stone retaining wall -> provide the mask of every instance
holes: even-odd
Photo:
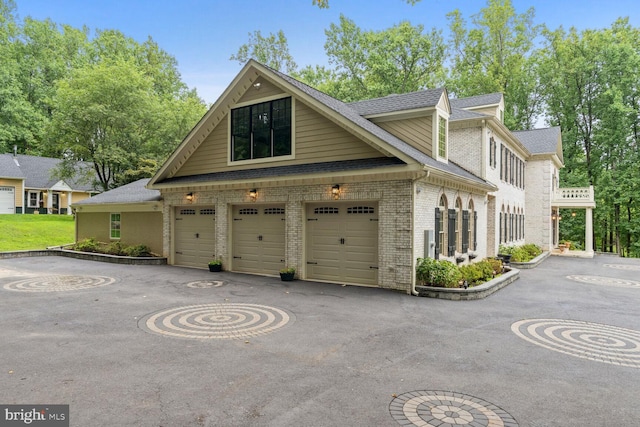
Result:
[[[49,249],[47,250],[34,250],[26,251],[0,252],[0,259],[7,259],[29,257],[54,256],[62,256],[72,258],[112,263],[134,265],[167,265],[167,259],[159,257],[133,257],[83,252],[73,251],[61,249]]]

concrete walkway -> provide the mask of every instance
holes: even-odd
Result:
[[[598,255],[593,259],[549,258],[535,269],[521,271],[520,280],[481,301],[451,301],[414,297],[385,290],[296,281],[283,283],[280,279],[164,266],[124,266],[58,257],[9,259],[0,261],[0,404],[70,404],[71,426],[340,426],[449,425],[562,426],[635,426],[640,418],[640,261]]]

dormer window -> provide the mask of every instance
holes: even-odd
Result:
[[[443,159],[447,159],[447,120],[443,117],[438,117],[438,157]]]
[[[292,117],[291,98],[284,98],[238,108],[231,110],[231,151],[230,156],[232,162],[287,156],[292,154]]]

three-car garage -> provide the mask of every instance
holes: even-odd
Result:
[[[302,212],[303,218],[295,218],[292,223],[302,222],[303,226],[299,236],[291,233],[287,234],[287,212],[285,204],[241,204],[229,206],[229,226],[218,232],[218,236],[228,236],[230,254],[226,267],[232,271],[256,274],[277,275],[280,269],[287,266],[287,235],[302,240],[302,262],[304,269],[297,274],[304,279],[311,280],[368,285],[378,285],[378,202],[328,202],[306,203]],[[216,257],[216,218],[214,206],[174,207],[174,264],[202,268],[212,259]]]

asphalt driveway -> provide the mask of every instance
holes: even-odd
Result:
[[[551,257],[534,270],[522,270],[519,280],[482,301],[449,301],[415,297],[386,290],[277,279],[166,266],[126,266],[56,257],[0,259],[0,404],[69,404],[71,426],[374,426],[414,425],[633,426],[640,424],[640,261],[602,255],[590,260]]]

